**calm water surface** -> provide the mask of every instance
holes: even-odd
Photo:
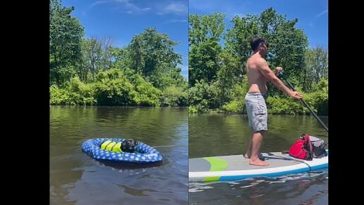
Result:
[[[188,116],[186,109],[160,108],[88,107],[65,107],[51,106],[50,122],[50,202],[55,205],[80,204],[90,205],[97,204],[188,204],[258,204],[275,204],[284,205],[299,204],[303,205],[312,204],[322,205],[328,203],[328,172],[313,173],[282,177],[275,179],[259,179],[220,183],[192,183],[188,185],[188,158],[209,156],[241,154],[245,149],[250,135],[246,115],[229,115],[215,114],[193,115]],[[109,166],[92,159],[81,152],[81,145],[84,140],[97,137],[117,137],[134,138],[156,147],[164,157],[164,162],[161,166],[137,169]],[[280,151],[287,150],[294,140],[302,133],[307,133],[328,140],[328,136],[326,132],[317,122],[315,118],[308,116],[269,116],[269,134],[264,140],[262,151]],[[327,118],[322,117],[323,122],[327,122]]]
[[[135,108],[113,107],[65,107],[51,106],[50,111],[50,201],[52,205],[66,205],[70,204],[83,205],[134,204],[188,204],[188,114],[186,109],[170,108]],[[114,137],[133,138],[155,147],[160,151],[164,158],[164,162],[161,166],[144,168],[128,168],[109,166],[94,160],[81,151],[81,145],[84,140],[98,137]]]

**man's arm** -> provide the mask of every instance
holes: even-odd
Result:
[[[265,78],[271,82],[279,89],[291,97],[295,98],[296,99],[300,99],[301,97],[301,95],[299,93],[288,88],[276,75],[269,67],[267,63],[264,59],[261,59],[258,63],[258,68],[261,73]]]

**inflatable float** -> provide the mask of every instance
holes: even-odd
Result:
[[[152,163],[161,162],[163,158],[159,152],[154,148],[150,146],[139,141],[135,148],[136,152],[132,153],[126,152],[119,152],[121,153],[116,152],[108,151],[101,149],[101,144],[107,140],[110,140],[114,142],[121,142],[126,139],[120,138],[96,138],[94,139],[88,139],[82,143],[82,151],[91,157],[97,160],[101,160],[117,162],[133,163],[140,164],[147,164]]]

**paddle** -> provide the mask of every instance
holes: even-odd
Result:
[[[300,101],[308,108],[311,113],[318,121],[323,127],[328,133],[328,129],[327,127],[316,114],[308,105],[301,97]],[[277,76],[280,78],[284,78],[283,79],[293,91],[297,91],[296,90],[290,82],[284,77],[283,72],[282,70]]]

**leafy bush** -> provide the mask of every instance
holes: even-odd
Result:
[[[57,105],[92,105],[96,103],[96,101],[94,98],[94,94],[93,90],[92,85],[82,83],[79,79],[78,77],[75,77],[71,79],[71,81],[66,83],[63,89],[55,85],[50,86],[50,104]]]
[[[243,112],[244,106],[244,102],[239,101],[235,100],[233,100],[228,103],[222,106],[222,110],[229,112],[232,112],[239,113]]]
[[[287,97],[281,97],[275,96],[273,97],[268,97],[267,102],[266,100],[268,111],[269,113],[278,114],[292,114],[305,113],[305,111],[302,105],[297,101],[295,101]]]
[[[53,84],[50,88],[50,104],[55,105],[65,105],[69,104],[69,94],[67,90],[59,88],[58,86],[54,85]]]
[[[197,82],[194,86],[189,89],[188,97],[189,101],[189,105],[195,107],[191,109],[197,109],[197,112],[206,112],[209,108],[212,109],[217,108],[218,102],[218,93],[217,89],[215,85],[210,85],[204,81],[202,79],[201,81],[197,81]]]
[[[234,85],[232,91],[232,100],[222,106],[222,110],[228,112],[234,112],[241,113],[245,112],[245,96],[248,91],[249,87],[248,89],[247,79],[245,75],[242,79],[243,80],[239,83]]]
[[[128,79],[124,76],[122,70],[112,69],[103,72],[99,72],[96,77],[97,81],[95,84],[95,96],[98,105],[128,105],[133,103],[132,99],[136,94],[133,86]]]
[[[70,99],[71,102],[73,102],[73,104],[86,105],[92,105],[96,103],[96,101],[94,97],[94,90],[92,86],[92,84],[86,84],[80,81],[81,80],[77,77],[73,77],[75,78],[72,78],[67,88],[68,88]]]
[[[187,104],[187,99],[188,97],[187,92],[184,91],[182,87],[170,86],[165,89],[164,89],[163,93],[161,97],[161,104],[164,106],[186,106]]]
[[[153,86],[152,84],[143,79],[144,78],[137,74],[135,74],[135,77],[133,82],[132,82],[134,86],[134,91],[132,96],[133,104],[139,105],[150,106],[159,106],[159,100],[161,93],[161,91]]]
[[[328,85],[326,79],[321,79],[318,83],[314,85],[313,92],[307,93],[300,91],[300,87],[296,89],[304,95],[304,100],[312,110],[318,114],[327,115],[328,113],[328,88],[327,90]],[[295,101],[287,97],[281,97],[275,96],[273,97],[269,97],[267,100],[268,112],[276,114],[306,114],[310,113],[309,109],[302,104],[298,101]]]

